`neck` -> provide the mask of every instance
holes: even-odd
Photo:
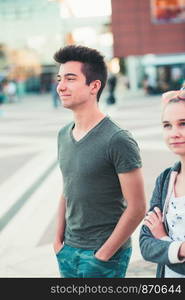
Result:
[[[81,108],[78,110],[73,111],[74,114],[75,130],[81,131],[85,131],[92,127],[100,121],[105,117],[105,114],[102,112],[100,110],[97,103],[92,103],[94,104],[86,106],[82,108]]]

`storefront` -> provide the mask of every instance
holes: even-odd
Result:
[[[183,54],[160,55],[155,55],[151,54],[149,55],[145,55],[142,60],[142,64],[144,69],[144,72],[146,83],[144,84],[148,83],[149,88],[149,93],[153,94],[158,93],[164,92],[168,90],[175,90],[181,88],[185,80],[185,53]]]

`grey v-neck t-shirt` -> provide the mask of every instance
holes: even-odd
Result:
[[[58,158],[64,182],[63,193],[66,200],[66,220],[65,235],[64,239],[65,243],[71,246],[87,249],[98,249],[106,240],[110,236],[126,207],[126,202],[123,196],[118,178],[118,174],[128,172],[136,168],[140,168],[142,164],[137,143],[128,131],[121,128],[107,116],[92,129],[82,138],[77,142],[72,135],[72,130],[74,126],[74,122],[72,122],[61,129],[58,135]],[[131,245],[131,238],[121,247],[126,248]]]

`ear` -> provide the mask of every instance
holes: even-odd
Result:
[[[91,89],[91,94],[93,95],[97,95],[98,92],[101,86],[101,81],[99,80],[95,80],[90,83]]]

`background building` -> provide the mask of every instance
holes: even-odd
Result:
[[[171,88],[179,88],[184,80],[185,76],[185,0],[132,0],[128,1],[118,0],[112,0],[112,28],[114,39],[114,55],[120,58],[124,58],[126,65],[131,89],[135,90],[142,85],[144,80],[150,83],[153,87],[155,92],[159,92],[167,90]]]
[[[107,59],[111,59],[113,54],[112,47],[112,33],[110,32],[111,4],[111,0],[104,0],[98,1],[98,11],[96,1],[76,0],[35,0],[8,0],[4,1],[0,0],[0,25],[2,30],[0,32],[0,81],[5,77],[9,80],[14,80],[21,90],[27,92],[46,92],[50,91],[52,82],[57,70],[56,65],[53,59],[53,55],[59,48],[69,44],[81,44],[96,48],[103,52]]]

